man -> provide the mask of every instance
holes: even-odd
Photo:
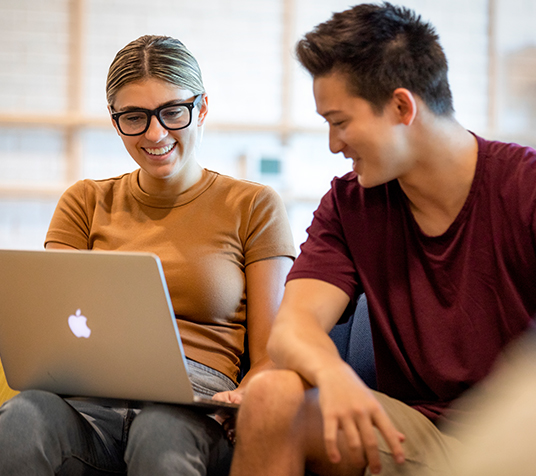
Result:
[[[447,77],[447,63],[434,29],[411,11],[385,3],[380,5],[363,4],[335,15],[303,38],[296,47],[299,60],[312,75],[317,112],[328,121],[330,150],[353,160],[353,172],[335,179],[316,212],[301,253],[290,272],[283,301],[270,338],[269,352],[280,369],[266,373],[252,381],[238,418],[238,438],[232,476],[303,475],[305,469],[319,475],[400,474],[437,473],[448,471],[449,455],[459,443],[437,426],[438,421],[456,419],[450,404],[487,375],[504,346],[524,332],[536,310],[536,151],[518,146],[487,141],[470,133],[455,120]],[[371,391],[341,359],[327,334],[345,312],[350,312],[361,292],[367,295],[372,329],[379,392]]]

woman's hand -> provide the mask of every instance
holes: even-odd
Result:
[[[236,440],[236,434],[235,430],[236,420],[236,415],[227,413],[222,414],[217,413],[213,416],[222,426],[226,434],[227,439],[234,445]],[[242,400],[244,392],[243,388],[238,387],[236,390],[221,392],[216,394],[211,398],[214,400],[230,403],[240,404]]]
[[[240,404],[243,398],[244,389],[240,387],[236,389],[231,391],[220,392],[213,395],[212,399],[228,403]]]

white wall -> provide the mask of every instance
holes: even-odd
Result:
[[[302,242],[313,211],[332,178],[349,170],[351,165],[340,156],[332,156],[328,151],[326,134],[319,133],[325,126],[314,110],[310,79],[294,61],[292,69],[292,93],[284,110],[281,106],[284,55],[293,55],[288,45],[282,44],[284,0],[86,0],[83,63],[83,114],[105,118],[106,106],[104,87],[107,69],[117,50],[141,34],[164,34],[178,37],[190,48],[200,63],[209,97],[210,111],[200,161],[207,167],[236,176],[242,175],[244,160],[248,165],[248,177],[274,185],[286,199],[297,245]],[[536,62],[531,52],[536,43],[536,6],[532,0],[497,0],[498,99],[499,111],[496,130],[489,130],[488,0],[407,0],[400,3],[415,9],[436,26],[449,59],[451,83],[458,120],[468,128],[479,134],[532,141],[534,120],[533,105]],[[0,0],[0,113],[61,114],[67,109],[69,25],[69,0]],[[62,128],[0,123],[0,248],[40,248],[58,195],[28,192],[28,188],[61,190],[66,187],[65,136]],[[103,178],[134,169],[135,165],[124,150],[120,140],[111,127],[88,127],[81,135],[82,163],[78,178]],[[294,0],[293,40],[336,11],[344,9],[351,3],[339,0]],[[286,112],[295,125],[310,127],[313,131],[291,134],[286,141],[269,129],[278,123]],[[283,175],[275,179],[259,174],[258,161],[262,157],[283,159]],[[215,123],[266,125],[265,130],[223,132],[209,129],[211,121]],[[20,186],[25,193],[2,192],[3,188]],[[518,67],[514,72],[508,66],[513,60]]]

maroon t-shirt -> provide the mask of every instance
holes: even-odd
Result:
[[[477,136],[479,150],[475,176],[469,195],[460,213],[446,232],[440,236],[430,237],[423,233],[415,221],[397,180],[368,190],[360,186],[353,172],[333,180],[331,190],[324,196],[308,231],[309,236],[287,279],[312,278],[329,282],[346,292],[354,302],[363,290],[367,295],[375,353],[378,390],[415,407],[434,422],[445,412],[448,405],[464,391],[486,376],[502,348],[528,328],[536,308],[536,151],[513,144],[487,141]]]

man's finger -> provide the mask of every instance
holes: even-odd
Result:
[[[356,422],[350,419],[351,420],[343,420],[342,425],[343,432],[349,451],[351,461],[358,466],[366,462],[366,455],[365,455],[361,437],[357,427]]]
[[[401,443],[406,437],[395,428],[385,413],[381,412],[375,419],[375,424],[392,452],[393,458],[399,464],[403,463],[405,459],[404,451]]]
[[[338,422],[336,418],[324,418],[324,439],[326,450],[327,455],[330,462],[334,463],[338,463],[341,459],[341,455],[337,444]]]
[[[363,418],[357,421],[361,438],[364,453],[370,469],[371,473],[376,474],[381,471],[381,465],[380,456],[378,448],[378,440],[372,422],[367,418]]]

